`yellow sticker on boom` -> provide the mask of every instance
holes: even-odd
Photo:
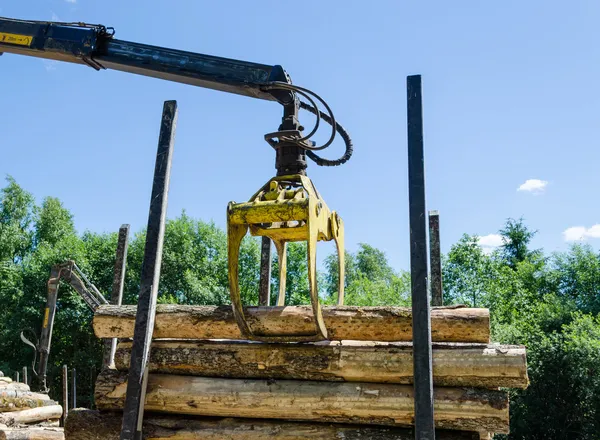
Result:
[[[46,328],[48,326],[49,316],[49,308],[46,308],[45,311],[43,323],[43,328]]]
[[[18,34],[6,33],[0,32],[0,43],[5,43],[24,46],[30,46],[33,40],[33,36],[22,35]]]

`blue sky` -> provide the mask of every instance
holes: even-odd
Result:
[[[101,23],[116,28],[116,38],[262,63],[283,65],[296,83],[323,95],[354,140],[356,153],[348,164],[333,169],[309,165],[309,174],[332,210],[337,210],[345,220],[347,246],[352,251],[362,241],[384,250],[396,269],[409,268],[405,76],[422,73],[424,92],[426,187],[428,209],[440,210],[443,252],[465,232],[485,236],[483,244],[498,244],[494,235],[508,217],[524,217],[528,225],[539,231],[533,244],[549,252],[567,249],[569,239],[582,237],[598,249],[600,232],[600,208],[596,198],[600,187],[600,123],[600,63],[598,59],[600,3],[589,1],[562,2],[552,1],[455,2],[353,1],[252,2],[71,0],[0,0],[0,15],[15,18]],[[189,215],[224,225],[227,202],[245,200],[274,174],[274,154],[262,136],[278,127],[281,108],[274,103],[112,71],[97,72],[86,67],[6,54],[0,58],[0,91],[2,98],[0,176],[12,175],[39,200],[48,195],[59,197],[74,215],[77,230],[114,231],[124,222],[139,230],[146,224],[162,101],[176,98],[180,110],[175,147],[168,215],[173,218],[185,209]],[[342,151],[340,140],[324,154],[332,158]],[[328,243],[319,247],[321,256],[335,249]]]

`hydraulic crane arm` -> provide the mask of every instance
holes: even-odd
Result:
[[[337,123],[330,108],[324,100],[312,91],[292,84],[290,77],[280,65],[267,65],[142,44],[114,39],[114,28],[101,25],[21,20],[0,17],[0,54],[4,52],[87,65],[97,70],[110,69],[162,79],[277,102],[284,106],[283,118],[278,130],[265,135],[265,139],[276,151],[276,167],[279,175],[306,174],[306,155],[320,166],[338,166],[349,160],[352,154],[352,144],[350,138],[341,125]],[[346,145],[345,153],[339,159],[333,160],[320,157],[314,152],[330,146],[336,134],[340,134]],[[328,141],[317,147],[311,139],[319,127],[320,119],[331,125],[331,135]],[[298,117],[300,107],[317,116],[314,128],[305,136]],[[328,110],[323,113],[318,107],[318,101]],[[304,97],[308,102],[299,100],[299,96]]]
[[[81,271],[74,261],[67,261],[60,264],[54,265],[51,270],[51,274],[47,284],[47,300],[44,313],[41,331],[38,343],[34,344],[28,340],[21,333],[21,339],[29,345],[35,348],[37,355],[37,368],[32,369],[40,381],[42,391],[47,392],[46,374],[49,355],[58,294],[59,284],[61,280],[67,281],[82,298],[91,310],[95,311],[98,306],[104,304],[108,304],[108,302],[98,290]]]
[[[114,30],[101,25],[89,25],[81,23],[66,23],[30,21],[0,18],[0,52],[12,53],[88,65],[97,70],[111,69],[243,95],[266,100],[276,100],[285,105],[293,101],[292,93],[278,90],[270,92],[262,89],[268,84],[274,82],[290,83],[289,78],[281,66],[272,66],[147,45],[114,39]]]

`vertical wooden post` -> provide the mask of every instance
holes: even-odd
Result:
[[[271,272],[271,240],[269,237],[263,236],[261,242],[261,260],[260,273],[259,296],[259,306],[270,306],[270,294]]]
[[[172,161],[177,115],[177,101],[165,101],[163,109],[149,213],[137,311],[136,316],[122,425],[120,440],[142,440],[142,426],[147,377],[148,373],[147,367],[154,325],[161,266],[171,165]]]
[[[439,211],[429,211],[429,228],[430,250],[430,266],[431,278],[430,282],[431,290],[431,300],[432,306],[443,306],[442,278],[441,259],[440,240]]]
[[[22,369],[23,373],[23,383],[28,384],[28,371],[27,367],[24,366]]]
[[[407,119],[409,198],[411,283],[413,338],[414,384],[415,394],[415,440],[435,440],[434,421],[432,368],[431,328],[430,309],[427,287],[427,270],[426,215],[423,136],[422,97],[421,75],[407,77]]]
[[[63,415],[61,421],[61,426],[65,427],[65,421],[68,415],[69,404],[68,393],[69,386],[68,377],[68,369],[66,365],[63,365],[62,370],[62,374],[63,396]]]
[[[111,298],[111,304],[116,305],[121,305],[122,301],[127,256],[128,246],[128,238],[130,225],[126,224],[121,226],[119,231],[114,270]],[[103,369],[108,368],[114,368],[114,360],[117,344],[117,338],[113,338],[105,341],[104,357],[103,362]]]

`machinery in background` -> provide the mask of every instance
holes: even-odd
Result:
[[[68,282],[81,297],[90,309],[94,312],[98,306],[109,303],[104,297],[79,268],[74,261],[69,260],[63,263],[54,265],[51,270],[51,274],[47,284],[47,299],[39,338],[35,344],[24,336],[23,331],[21,334],[21,339],[35,350],[35,354],[32,368],[41,388],[40,391],[48,394],[47,379],[47,368],[50,351],[54,320],[56,309],[59,286],[61,280]]]

